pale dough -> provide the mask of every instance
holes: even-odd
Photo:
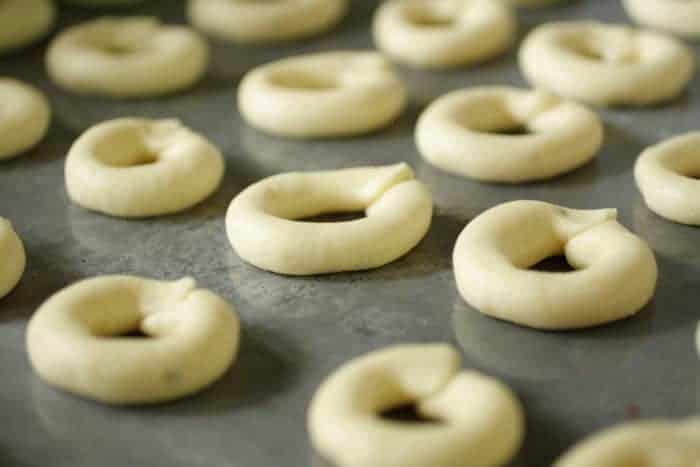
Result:
[[[10,78],[0,78],[0,160],[9,159],[17,156],[32,148],[44,138],[49,127],[51,115],[49,103],[42,93],[35,88],[31,86]]]
[[[49,76],[60,86],[74,92],[124,98],[138,98],[172,93],[190,87],[204,75],[209,61],[209,50],[207,42],[191,28],[177,25],[164,25],[155,17],[105,17],[79,24],[60,33],[51,43],[46,58]]]
[[[188,278],[172,282],[157,281],[130,276],[104,276],[79,282],[58,292],[46,301],[31,318],[27,331],[27,346],[31,363],[41,378],[51,385],[82,396],[109,404],[147,404],[177,399],[201,390],[221,377],[233,362],[239,345],[239,321],[235,310],[224,300],[210,291],[196,288],[195,280]],[[146,335],[142,338],[124,336],[136,330]]]
[[[178,120],[151,120],[132,118],[124,118],[101,123],[89,129],[78,138],[69,151],[65,166],[65,177],[68,193],[72,201],[85,208],[118,217],[146,217],[175,213],[189,208],[200,202],[216,191],[224,175],[224,160],[219,150],[202,136],[186,128]]]
[[[605,430],[578,444],[555,463],[553,467],[631,467],[635,466],[654,467],[695,467],[700,465],[700,419],[689,419],[684,421],[654,420],[628,423]]]
[[[328,31],[343,18],[348,8],[348,0],[287,0],[265,1],[233,0],[189,0],[187,9],[189,18],[194,26],[205,32],[221,39],[239,42],[262,42],[285,41],[306,38]]]
[[[477,87],[451,92],[431,104],[420,117],[416,129],[416,140],[419,151],[428,162],[448,172],[485,181],[516,183],[550,178],[578,168],[592,159],[598,151],[603,141],[603,127],[597,115],[579,104],[565,100],[543,91],[531,91],[507,87]],[[497,132],[523,126],[531,133],[526,135],[504,135]]]
[[[499,205],[481,214],[469,224],[458,237],[453,256],[454,271],[459,291],[468,303],[484,314],[529,327],[556,330],[591,327],[627,317],[639,311],[653,297],[657,279],[657,266],[653,252],[644,241],[627,230],[616,221],[617,214],[614,209],[590,210],[575,210],[537,201],[515,201]],[[562,253],[575,270],[570,272],[544,272],[528,269],[545,259]]]
[[[7,219],[0,217],[0,258],[3,258],[0,262],[0,298],[4,297],[13,290],[21,278],[24,272],[26,264],[26,255],[22,241],[14,230],[11,223]]]
[[[693,39],[700,39],[700,0],[623,0],[623,4],[629,15],[636,21],[646,26],[666,31],[675,34]]]
[[[376,12],[373,24],[374,39],[379,49],[397,61],[416,67],[429,68],[440,68],[461,66],[483,61],[502,53],[513,43],[517,29],[517,21],[513,11],[507,6],[494,0],[388,0],[382,4]]]
[[[54,24],[56,13],[56,9],[52,0],[1,0],[0,5],[0,54],[17,49],[30,44],[47,35]]]
[[[388,166],[356,168],[330,171],[288,173],[269,177],[247,188],[233,200],[228,210],[226,221],[227,233],[233,248],[242,259],[262,269],[289,275],[306,275],[371,269],[382,266],[403,256],[416,246],[428,231],[432,218],[432,197],[427,187],[414,179],[414,173],[406,163]],[[342,222],[309,222],[304,219],[326,213],[364,211],[366,218]]]
[[[524,417],[520,404],[511,390],[498,381],[473,371],[462,371],[459,354],[448,344],[398,345],[374,352],[351,361],[332,374],[318,390],[311,403],[308,418],[309,430],[314,447],[323,455],[340,467],[461,467],[465,466],[494,467],[506,464],[517,451],[523,439]],[[381,418],[382,412],[402,406],[415,403],[417,413],[438,423],[408,424]]]
[[[684,90],[695,72],[695,59],[693,51],[677,39],[663,34],[624,26],[585,21],[573,22],[548,23],[538,27],[525,38],[519,53],[519,60],[522,72],[532,85],[546,89],[566,97],[603,105],[649,105],[670,100],[676,97]]]
[[[502,2],[512,6],[526,8],[534,8],[552,5],[553,4],[563,2],[563,0],[499,0]]]
[[[253,126],[264,131],[289,137],[312,138],[347,136],[370,132],[387,125],[398,117],[406,105],[407,95],[404,85],[398,78],[387,61],[375,52],[353,52],[346,51],[314,54],[289,58],[259,67],[248,73],[241,82],[238,94],[239,112]]]
[[[700,132],[693,132],[672,138],[645,150],[638,159],[635,166],[635,178],[639,189],[648,207],[657,214],[665,218],[679,223],[691,225],[700,225],[700,181],[693,177],[700,176],[700,154],[697,150],[700,146]]]

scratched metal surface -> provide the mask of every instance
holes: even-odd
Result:
[[[602,111],[608,137],[597,161],[551,182],[511,187],[476,183],[441,173],[422,162],[413,144],[412,129],[421,107],[448,90],[479,84],[523,84],[513,53],[473,70],[436,73],[400,70],[412,92],[412,105],[400,121],[387,130],[361,138],[319,142],[286,141],[261,134],[242,123],[233,102],[239,77],[254,65],[294,53],[373,46],[368,27],[375,1],[355,0],[350,15],[334,33],[299,44],[257,48],[216,44],[208,78],[190,92],[159,100],[123,102],[73,96],[58,89],[47,80],[42,64],[45,42],[0,61],[0,73],[35,83],[49,95],[54,111],[53,126],[45,142],[24,157],[0,165],[0,214],[12,219],[28,250],[28,269],[19,287],[0,304],[0,465],[36,467],[207,466],[264,467],[327,466],[312,453],[305,429],[305,411],[316,387],[328,373],[346,360],[377,348],[401,342],[448,341],[462,349],[465,364],[503,379],[516,390],[527,412],[527,439],[515,463],[519,467],[543,467],[579,438],[634,415],[677,417],[700,411],[700,364],[693,343],[700,279],[700,231],[664,221],[644,208],[630,172],[639,150],[663,138],[697,128],[700,79],[696,79],[689,92],[672,105],[655,109]],[[235,366],[215,386],[192,398],[155,408],[111,409],[49,389],[31,372],[24,346],[25,323],[44,298],[77,279],[108,273],[130,273],[165,279],[191,275],[235,304],[243,320],[242,350]],[[656,299],[637,316],[620,323],[583,332],[553,334],[527,330],[483,317],[462,302],[455,289],[450,258],[454,240],[467,222],[482,211],[501,202],[522,198],[540,199],[579,208],[618,207],[624,224],[648,240],[658,255],[660,278]],[[267,175],[290,170],[322,169],[408,160],[434,192],[437,210],[429,236],[405,258],[375,271],[308,278],[283,278],[246,266],[232,251],[225,237],[223,220],[228,201],[246,185]],[[143,221],[122,221],[87,212],[68,203],[62,172],[65,153],[82,130],[99,121],[124,115],[180,118],[219,144],[227,159],[227,175],[217,195],[185,214]],[[556,19],[589,18],[628,22],[617,0],[583,0],[520,15],[523,33],[537,23]],[[181,2],[153,1],[125,12],[155,14],[171,21],[184,22]],[[92,15],[83,10],[64,8],[61,27]]]

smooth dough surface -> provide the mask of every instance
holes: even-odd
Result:
[[[458,237],[453,256],[454,270],[459,292],[470,305],[487,315],[533,328],[560,330],[590,327],[625,318],[638,312],[653,297],[657,279],[657,266],[653,252],[644,241],[627,230],[616,221],[617,214],[614,209],[590,210],[574,210],[538,201],[515,201],[499,205],[481,214],[469,224]],[[574,272],[546,272],[528,269],[545,259],[563,253]]]
[[[675,222],[691,225],[700,225],[700,180],[696,179],[700,174],[700,154],[697,150],[700,146],[700,132],[693,132],[668,139],[647,149],[640,155],[635,165],[635,180],[647,206],[658,215]]]
[[[1,0],[0,5],[0,54],[20,48],[30,44],[47,35],[54,24],[56,14],[56,10],[52,0]]]
[[[444,344],[421,344],[389,347],[350,361],[326,379],[313,398],[308,415],[309,430],[314,447],[339,467],[460,467],[466,466],[493,467],[504,465],[516,453],[523,439],[524,419],[521,406],[512,391],[496,380],[473,371],[460,371],[460,356],[451,346]],[[381,413],[413,403],[419,415],[438,422],[424,424],[404,423],[383,418]]]
[[[188,0],[188,17],[194,26],[205,32],[221,39],[239,42],[268,42],[285,41],[306,38],[328,31],[342,19],[348,8],[348,0],[284,0],[251,2],[246,0]]]
[[[31,363],[37,372],[48,384],[85,397],[109,404],[125,405],[156,403],[180,398],[198,391],[211,384],[224,374],[235,358],[239,341],[239,321],[235,310],[224,300],[210,291],[196,288],[195,280],[188,278],[172,282],[157,281],[131,276],[103,276],[82,281],[61,290],[46,301],[31,318],[27,331],[27,346]],[[124,336],[137,330],[145,334],[144,338]]]
[[[17,156],[32,148],[44,138],[49,127],[51,116],[49,103],[42,93],[32,86],[10,78],[0,78],[0,160],[9,159]]]
[[[307,275],[372,269],[382,266],[403,256],[416,246],[428,231],[432,218],[432,197],[427,187],[415,179],[413,171],[405,163],[390,166],[368,167],[316,172],[296,172],[272,176],[252,185],[239,194],[232,202],[228,210],[226,224],[229,239],[234,249],[242,259],[262,269],[287,275]],[[340,222],[312,222],[302,220],[323,214],[365,211],[366,217],[356,220]]]
[[[603,141],[603,127],[597,114],[574,102],[567,101],[545,91],[531,91],[509,87],[476,87],[451,92],[431,104],[420,117],[416,129],[416,142],[422,156],[433,165],[451,173],[485,181],[516,183],[551,178],[582,166],[595,156]],[[525,128],[528,135],[510,135],[497,133],[521,127]]]
[[[405,87],[396,75],[388,61],[376,52],[345,51],[313,54],[288,58],[259,67],[246,74],[239,87],[238,98],[239,111],[250,125],[267,132],[289,137],[304,138],[316,138],[350,136],[369,132],[384,127],[396,119],[405,108],[407,97]]]
[[[26,256],[24,247],[22,241],[14,230],[12,225],[7,219],[0,217],[0,257],[2,260],[0,263],[0,298],[4,297],[13,290],[20,280],[24,272],[26,264]]]
[[[517,29],[517,19],[509,6],[491,0],[388,0],[379,7],[374,17],[373,26],[374,39],[379,49],[397,61],[416,67],[429,68],[441,68],[461,66],[483,61],[502,53],[513,43]]]
[[[73,202],[85,208],[118,217],[145,217],[169,214],[187,209],[204,200],[218,188],[224,173],[224,161],[221,152],[202,136],[186,128],[177,120],[151,120],[131,118],[106,121],[90,128],[75,141],[66,159],[65,177],[68,194]]]
[[[623,5],[630,16],[639,23],[646,26],[693,39],[700,39],[700,0],[623,0]]]
[[[634,466],[655,467],[695,467],[700,465],[700,419],[696,418],[683,421],[653,420],[623,424],[601,432],[575,446],[559,460],[555,463],[553,467],[630,467]]]
[[[586,21],[547,23],[538,27],[526,37],[520,49],[519,56],[521,71],[533,86],[549,90],[563,96],[600,105],[649,105],[671,100],[683,91],[694,74],[696,63],[694,52],[677,39],[663,34],[624,26]]]
[[[103,17],[73,26],[60,33],[51,43],[46,58],[48,74],[60,86],[76,93],[95,94],[121,98],[135,98],[155,96],[171,93],[190,87],[204,75],[209,61],[209,50],[207,42],[196,32],[190,28],[177,25],[164,25],[155,17]]]

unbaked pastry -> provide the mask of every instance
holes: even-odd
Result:
[[[348,9],[347,0],[286,0],[264,1],[230,0],[189,0],[187,9],[189,18],[193,25],[205,32],[221,39],[239,42],[267,42],[292,40],[306,38],[328,31],[342,19]]]
[[[228,210],[226,221],[227,233],[233,248],[242,259],[262,269],[289,275],[308,275],[377,268],[403,256],[416,246],[428,231],[432,218],[432,197],[426,186],[414,179],[414,173],[407,164],[398,164],[389,166],[356,168],[330,171],[288,173],[269,177],[247,188],[233,200]],[[310,222],[302,220],[323,214],[363,211],[367,214],[365,218],[342,222]]]
[[[485,181],[516,183],[550,178],[578,168],[589,161],[595,156],[603,141],[603,128],[598,116],[579,104],[564,100],[545,91],[531,91],[508,87],[477,87],[451,92],[431,104],[420,117],[416,129],[416,140],[419,151],[428,162],[448,172]],[[525,135],[497,134],[521,127],[530,133]]]
[[[48,34],[54,23],[56,14],[55,7],[52,0],[1,0],[0,5],[0,54],[23,47],[32,43]]]
[[[7,219],[0,217],[0,257],[2,260],[0,263],[0,298],[4,297],[13,290],[21,278],[24,272],[26,264],[26,255],[22,241],[14,230],[11,223]]]
[[[625,318],[638,312],[653,297],[657,279],[657,266],[653,252],[644,241],[627,230],[616,221],[617,213],[614,209],[590,210],[575,210],[537,201],[515,201],[502,204],[483,213],[471,222],[458,237],[453,256],[454,270],[458,288],[463,298],[473,307],[487,315],[533,328],[560,330],[590,327]],[[545,259],[562,253],[575,270],[570,272],[544,272],[528,269]]]
[[[0,78],[0,160],[9,159],[17,156],[32,148],[44,138],[49,127],[51,113],[48,101],[41,92],[31,86],[10,78]]]
[[[524,430],[524,418],[520,404],[511,390],[496,380],[473,371],[460,371],[460,355],[450,346],[445,344],[398,345],[374,352],[345,364],[324,382],[314,397],[309,410],[308,422],[312,443],[319,452],[340,467],[458,467],[463,466],[496,467],[507,463],[520,447]],[[383,412],[413,403],[418,414],[434,421],[421,424],[408,424],[382,418]]]
[[[27,346],[31,363],[42,379],[51,385],[79,395],[109,404],[147,404],[177,399],[201,390],[221,377],[234,361],[239,341],[239,321],[235,310],[224,300],[212,292],[197,288],[194,280],[190,278],[172,282],[157,281],[130,276],[104,276],[79,282],[56,293],[41,306],[31,319],[27,331]],[[128,336],[139,331],[144,334],[143,338]]]
[[[662,30],[682,36],[694,39],[700,38],[700,0],[623,0],[623,4],[629,15],[636,21],[646,26]]]
[[[683,91],[695,72],[694,51],[675,38],[651,31],[640,30],[624,26],[582,21],[572,22],[549,23],[538,27],[527,36],[520,49],[519,58],[521,70],[533,86],[544,88],[566,97],[603,105],[649,105],[673,99]]]
[[[517,21],[513,12],[507,5],[491,0],[388,0],[382,4],[376,12],[373,25],[374,39],[379,49],[398,61],[415,67],[432,68],[442,68],[473,64],[501,54],[511,45],[514,40],[517,28]]]
[[[104,17],[74,26],[60,33],[50,44],[46,59],[49,76],[60,86],[75,92],[125,98],[147,97],[171,93],[190,87],[204,75],[209,61],[209,51],[207,43],[199,34],[190,28],[177,25],[164,25],[155,17]]]
[[[85,208],[114,216],[131,218],[155,216],[178,212],[189,208],[200,202],[216,191],[224,175],[224,160],[219,150],[202,136],[186,128],[177,120],[151,120],[132,118],[125,118],[104,122],[92,127],[80,136],[70,149],[65,166],[65,175],[67,190],[72,201]]]
[[[288,58],[259,67],[246,74],[240,85],[238,95],[239,109],[242,115],[252,126],[268,132],[289,137],[314,138],[347,136],[370,132],[387,125],[398,117],[404,108],[407,100],[405,87],[396,75],[387,61],[375,52],[351,52],[345,51],[314,54]]]

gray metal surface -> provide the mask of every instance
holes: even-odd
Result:
[[[287,467],[326,466],[310,450],[305,427],[305,411],[315,389],[327,374],[346,360],[377,348],[401,342],[449,341],[463,349],[465,364],[501,378],[518,392],[527,412],[527,438],[515,466],[543,467],[580,437],[639,413],[642,417],[690,415],[700,410],[700,362],[694,347],[700,263],[700,230],[666,222],[645,209],[633,182],[631,167],[642,148],[663,138],[698,128],[700,79],[696,79],[689,93],[670,106],[652,109],[603,111],[608,137],[597,161],[552,182],[510,187],[476,183],[441,173],[420,161],[413,143],[412,129],[420,108],[448,90],[479,84],[523,84],[512,53],[474,70],[434,73],[400,70],[412,89],[413,104],[399,122],[387,130],[363,138],[320,142],[289,142],[264,135],[243,124],[234,106],[235,86],[242,73],[256,64],[291,54],[321,50],[370,47],[369,18],[376,1],[355,0],[351,16],[333,34],[297,45],[259,48],[216,45],[209,77],[190,92],[160,100],[124,102],[72,96],[49,83],[41,66],[45,43],[0,61],[0,73],[38,84],[50,97],[55,117],[48,138],[27,156],[0,165],[0,215],[10,218],[27,246],[29,266],[19,287],[0,304],[0,466],[62,467],[183,466]],[[31,372],[24,345],[25,324],[38,305],[52,293],[78,279],[108,273],[128,273],[167,279],[191,275],[235,304],[244,322],[239,360],[218,384],[194,397],[156,408],[110,409],[48,388]],[[531,331],[486,318],[466,306],[457,294],[451,269],[452,244],[466,223],[482,211],[503,201],[525,198],[540,199],[578,208],[618,207],[622,222],[648,240],[658,255],[660,279],[655,301],[633,319],[588,331],[556,334]],[[310,278],[282,278],[247,266],[232,252],[224,233],[224,212],[231,198],[250,182],[280,171],[331,168],[408,160],[434,192],[437,210],[428,238],[405,258],[375,271]],[[184,215],[141,221],[112,219],[82,210],[68,202],[63,180],[63,159],[71,143],[89,124],[125,115],[178,117],[213,140],[227,156],[227,176],[218,194]],[[617,0],[584,0],[521,15],[523,33],[535,24],[553,19],[582,18],[627,21]],[[156,1],[127,11],[152,13],[173,21],[183,22],[181,2]],[[62,26],[88,16],[83,10],[64,9]]]

